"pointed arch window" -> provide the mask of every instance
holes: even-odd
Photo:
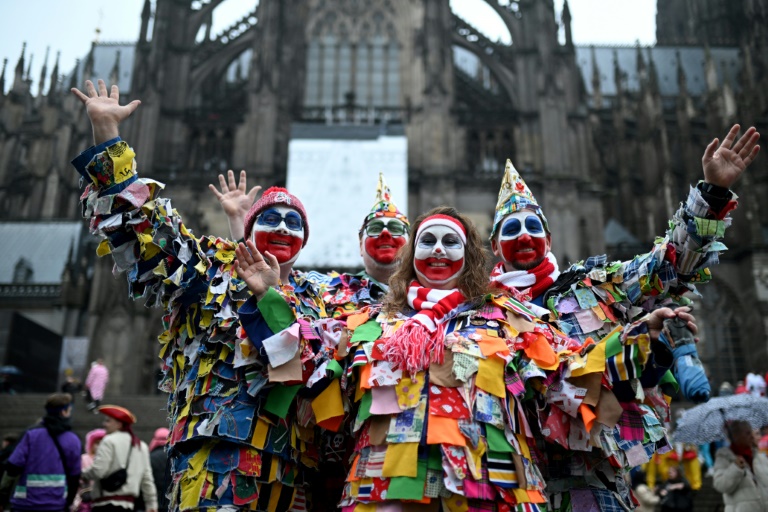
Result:
[[[318,21],[310,35],[307,54],[307,72],[305,92],[305,107],[329,107],[345,105],[351,102],[358,107],[400,107],[400,47],[392,21],[380,11],[370,17],[360,21],[329,15]]]

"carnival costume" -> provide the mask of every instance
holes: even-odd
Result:
[[[599,386],[606,377],[606,345],[631,348],[646,358],[650,350],[646,324],[633,324],[580,354],[581,344],[539,320],[533,312],[509,295],[488,296],[483,304],[469,304],[459,290],[435,290],[412,282],[408,294],[409,311],[387,316],[375,306],[336,320],[352,332],[349,345],[336,351],[336,361],[347,368],[340,379],[340,387],[353,391],[358,410],[354,422],[355,454],[342,502],[343,510],[401,510],[402,502],[413,501],[427,508],[441,502],[444,510],[546,510],[545,484],[538,467],[545,459],[536,439],[544,431],[555,429],[557,438],[573,442],[573,449],[591,450],[591,444],[604,452],[605,464],[627,464],[628,450],[655,450],[657,438],[628,442],[617,448],[622,432],[612,418],[616,411],[609,408],[606,416],[596,405],[608,402],[610,391]],[[266,321],[288,329],[295,320],[288,308],[276,301],[263,309]],[[598,383],[598,397],[580,397],[563,377],[582,377]],[[550,399],[570,415],[557,415],[560,426],[549,423],[545,414],[538,414],[539,405]],[[300,332],[311,332],[327,326],[327,320],[309,322]],[[630,498],[626,488],[605,491],[613,501],[612,492],[621,493],[622,501]],[[600,422],[613,423],[614,428],[604,427]],[[246,330],[251,326],[243,317]]]
[[[708,266],[717,263],[718,252],[726,248],[719,240],[731,221],[728,212],[736,207],[736,196],[727,190],[710,192],[702,184],[691,189],[688,199],[673,217],[666,237],[657,240],[650,253],[635,257],[632,261],[608,263],[606,256],[591,257],[561,273],[551,252],[539,266],[531,270],[506,272],[502,261],[490,274],[493,285],[518,297],[540,317],[554,321],[564,333],[588,346],[593,340],[604,339],[588,356],[602,359],[605,370],[602,383],[566,369],[563,373],[566,395],[585,405],[593,407],[602,430],[612,430],[615,435],[593,445],[602,446],[602,452],[588,450],[580,439],[593,429],[580,427],[574,432],[572,417],[549,395],[540,412],[548,417],[542,432],[548,444],[544,470],[551,507],[555,511],[592,506],[599,510],[622,510],[632,504],[623,475],[625,470],[648,462],[655,451],[667,452],[671,446],[662,425],[669,420],[669,405],[659,385],[669,384],[667,395],[677,384],[675,378],[695,379],[696,375],[669,372],[676,359],[695,356],[695,345],[685,346],[686,352],[678,352],[663,338],[651,348],[648,336],[638,336],[635,344],[619,343],[616,333],[636,319],[660,307],[687,303],[682,293],[695,290],[694,284],[711,279]],[[525,210],[535,212],[548,233],[547,220],[527,185],[508,160],[495,214],[492,238],[508,214]],[[693,386],[687,386],[688,393],[703,391]]]
[[[299,426],[294,410],[283,412],[284,397],[296,390],[272,378],[259,336],[246,337],[239,325],[237,310],[251,294],[234,272],[235,245],[228,240],[209,236],[194,237],[168,199],[158,196],[165,185],[137,175],[134,151],[119,137],[83,152],[72,163],[88,184],[81,198],[84,216],[89,219],[91,232],[102,237],[97,252],[100,257],[112,253],[116,272],[126,272],[130,297],[164,309],[160,356],[164,363],[165,376],[160,387],[170,393],[168,409],[171,426],[169,457],[172,465],[171,503],[174,510],[305,510],[305,470],[317,464],[318,454],[312,427]],[[295,315],[318,318],[325,315],[321,292],[300,273],[294,270],[289,282],[272,291]],[[295,206],[287,191],[275,189],[264,194],[268,203]]]

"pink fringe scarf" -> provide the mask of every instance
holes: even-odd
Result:
[[[405,322],[386,342],[384,353],[385,359],[412,375],[427,368],[431,363],[442,364],[444,359],[444,324],[456,316],[459,307],[466,299],[458,289],[440,290],[422,287],[417,281],[412,281],[408,293],[408,303],[417,313]]]

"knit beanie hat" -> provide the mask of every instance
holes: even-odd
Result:
[[[295,209],[299,213],[304,225],[304,241],[302,246],[306,245],[309,235],[309,224],[308,226],[306,211],[301,201],[295,196],[289,193],[285,188],[279,187],[270,187],[252,206],[246,215],[245,220],[245,228],[244,235],[246,238],[250,237],[252,229],[258,215],[263,211],[272,206],[286,206]]]

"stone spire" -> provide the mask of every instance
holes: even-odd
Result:
[[[591,48],[591,53],[592,75],[591,79],[593,94],[593,101],[595,109],[601,109],[603,105],[602,99],[601,82],[601,74],[597,62],[594,44]]]
[[[150,0],[145,0],[141,16],[141,23],[140,34],[138,43],[141,44],[147,42],[148,30],[148,25],[152,14],[151,11],[151,5]]]
[[[3,61],[2,72],[0,72],[0,97],[4,97],[5,85],[5,73],[7,65],[8,59],[4,57]]]
[[[650,90],[653,94],[658,94],[660,90],[657,69],[652,54],[651,48],[647,49],[648,56],[649,70],[648,79]]]
[[[715,63],[710,50],[709,45],[705,45],[705,80],[707,85],[707,89],[710,93],[718,91],[718,75]]]
[[[120,49],[116,51],[115,61],[109,76],[109,84],[112,85],[118,84],[120,75],[120,60],[121,54]]]
[[[646,83],[647,75],[647,69],[645,61],[639,41],[636,41],[636,69],[638,77],[639,82],[641,86]]]
[[[72,74],[70,77],[69,86],[70,89],[73,88],[81,86],[82,85],[78,83],[78,74],[80,66],[80,59],[76,59],[76,63]]]
[[[47,67],[50,50],[50,46],[46,47],[46,51],[43,65],[41,69],[40,78],[38,86],[38,96],[41,97],[43,96],[45,83],[47,76]]]
[[[23,42],[21,54],[17,62],[15,69],[15,76],[14,85],[22,83],[24,78],[23,76],[24,70],[25,54],[26,46],[26,42]]]
[[[565,46],[570,48],[573,47],[572,30],[571,23],[572,25],[572,18],[569,6],[568,0],[564,0],[563,9],[561,17],[561,20],[564,26],[565,32]]]
[[[57,92],[59,79],[59,64],[61,51],[57,51],[54,67],[51,73],[50,80],[50,85],[48,93],[49,97],[51,97]]]
[[[95,51],[96,41],[93,41],[89,52],[86,58],[84,65],[82,77],[83,81],[92,79],[94,72],[94,55]]]
[[[31,53],[29,59],[29,60],[24,78],[24,80],[30,83],[31,85],[31,70],[33,62],[34,54]]]

